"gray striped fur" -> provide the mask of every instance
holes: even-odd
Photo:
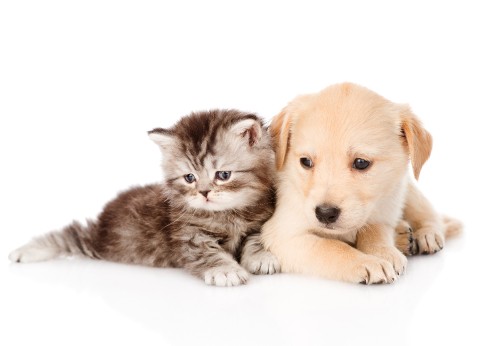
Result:
[[[163,267],[180,267],[211,284],[222,286],[238,285],[246,282],[248,278],[247,270],[253,273],[274,273],[280,269],[274,256],[264,250],[260,242],[260,227],[271,215],[274,208],[274,155],[267,130],[256,115],[233,110],[214,110],[206,112],[193,113],[183,118],[170,129],[155,129],[149,132],[150,136],[161,148],[165,178],[164,183],[132,188],[120,194],[106,205],[96,221],[88,221],[87,226],[74,222],[57,232],[53,232],[37,238],[10,254],[10,260],[17,262],[28,262],[44,260],[63,255],[82,255],[96,259]],[[231,171],[231,178],[225,182],[215,179],[214,173],[218,171]],[[183,176],[190,173],[197,176],[196,183],[188,184]],[[206,200],[199,192],[210,191]],[[236,260],[240,258],[244,268]]]

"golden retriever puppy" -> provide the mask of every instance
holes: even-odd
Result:
[[[283,272],[295,272],[358,283],[391,283],[406,271],[407,259],[395,245],[395,228],[408,240],[407,231],[411,226],[414,242],[401,240],[398,245],[409,252],[433,253],[443,249],[447,221],[458,227],[453,220],[443,220],[413,183],[408,166],[410,159],[415,179],[431,153],[432,139],[408,106],[396,104],[363,87],[353,84],[345,83],[331,86],[317,93],[297,97],[273,119],[270,129],[274,141],[278,174],[277,207],[273,216],[263,226],[263,244],[278,257]]]

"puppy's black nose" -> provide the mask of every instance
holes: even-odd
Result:
[[[340,214],[341,210],[335,206],[327,205],[321,205],[317,207],[316,207],[315,211],[316,217],[320,222],[327,224],[336,222]]]

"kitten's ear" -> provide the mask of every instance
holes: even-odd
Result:
[[[160,128],[156,128],[148,132],[149,137],[158,145],[163,149],[167,149],[172,147],[175,143],[175,136],[167,129]]]
[[[260,140],[262,136],[262,124],[260,120],[256,118],[244,118],[235,123],[231,126],[230,131],[243,138],[247,138],[250,146],[252,146]]]
[[[432,149],[432,136],[423,127],[421,123],[408,106],[403,106],[401,113],[401,130],[404,135],[405,143],[408,147],[410,157],[415,177],[418,180],[421,169],[423,165],[429,157]]]

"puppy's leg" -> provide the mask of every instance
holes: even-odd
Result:
[[[418,254],[419,250],[416,242],[414,236],[414,232],[409,223],[404,220],[400,220],[398,225],[395,231],[395,245],[401,252],[407,256],[410,256]],[[459,220],[445,216],[442,216],[443,224],[444,224],[445,238],[447,239],[450,237],[456,236],[462,232],[463,225]]]
[[[404,220],[400,220],[398,225],[396,226],[395,235],[395,245],[397,249],[407,256],[411,256],[417,254],[418,252],[417,246],[414,237],[413,231],[410,225]]]
[[[445,233],[445,229],[442,217],[438,215],[430,203],[413,183],[409,183],[403,219],[409,223],[412,229],[417,248],[416,252],[423,254],[431,254],[439,251],[444,247]]]
[[[322,238],[312,234],[305,233],[303,234],[298,234],[292,237],[284,237],[271,244],[270,249],[278,258],[283,272],[291,272],[307,274],[332,279],[356,283],[364,283],[368,284],[381,283],[391,283],[395,281],[397,277],[392,264],[381,258],[363,253],[343,242],[338,240]]]
[[[240,262],[243,267],[253,274],[272,274],[280,272],[280,265],[275,255],[264,249],[261,240],[261,233],[256,233],[248,236],[244,241],[242,249]]]
[[[357,249],[367,254],[373,255],[386,260],[390,262],[398,275],[404,274],[407,264],[407,259],[394,245],[394,232],[393,228],[385,225],[368,225],[358,232],[356,244]]]

